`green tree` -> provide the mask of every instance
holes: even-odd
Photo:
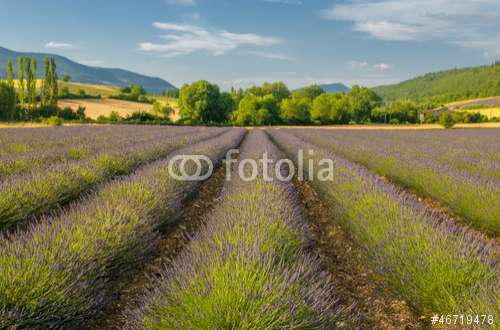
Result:
[[[69,82],[71,80],[71,76],[67,74],[66,74],[62,76],[62,81],[67,82]]]
[[[273,95],[267,95],[262,97],[249,93],[241,101],[237,110],[232,113],[232,122],[236,125],[244,126],[251,125],[259,126],[262,125],[271,125],[279,123],[279,107],[277,101]]]
[[[273,95],[277,102],[279,103],[284,99],[290,97],[290,92],[286,85],[282,82],[275,82],[273,83],[264,83],[262,87],[262,91],[263,95],[261,96],[269,95]]]
[[[322,94],[314,100],[311,112],[311,119],[314,124],[347,124],[350,120],[350,104],[348,96],[343,93],[332,94],[331,92],[326,94]]]
[[[50,88],[50,92],[49,105],[56,106],[57,106],[58,98],[58,83],[57,68],[56,63],[54,58],[50,58],[50,74],[49,76],[50,80],[49,84]]]
[[[50,60],[48,56],[47,55],[44,59],[44,67],[45,73],[44,78],[42,83],[41,98],[41,102],[42,106],[46,106],[50,104],[52,87],[51,89],[51,85],[52,81],[51,74],[51,64]]]
[[[368,88],[357,86],[353,86],[352,90],[348,94],[350,101],[350,111],[351,109],[353,119],[358,123],[362,123],[367,121],[370,119],[372,110],[377,107],[381,104],[381,99],[375,92]]]
[[[12,120],[16,119],[16,97],[17,99],[15,88],[11,86],[7,83],[0,81],[0,119],[5,120]]]
[[[146,92],[142,85],[135,84],[130,87],[130,94],[133,96],[138,98],[138,97],[142,95],[146,95]]]
[[[9,59],[8,62],[8,63],[7,82],[10,87],[15,88],[13,69],[13,63],[11,59]]]
[[[187,84],[182,87],[180,91],[179,101],[181,122],[196,124],[219,123],[225,122],[231,109],[225,104],[221,98],[221,94],[218,86],[202,79],[189,85]]]
[[[449,129],[453,127],[455,123],[452,115],[448,112],[443,112],[439,117],[439,121],[438,121],[440,125],[447,129]]]
[[[18,61],[18,89],[19,103],[22,105],[20,106],[24,105],[25,101],[25,90],[24,69],[24,58],[19,56]]]
[[[310,99],[312,101],[318,97],[319,96],[325,93],[321,86],[317,85],[312,85],[301,89],[302,90],[297,91],[292,94],[296,94],[302,97],[306,97]]]
[[[280,107],[280,117],[282,122],[286,124],[307,124],[310,122],[311,100],[307,97],[293,97],[282,100]]]
[[[31,83],[29,87],[29,100],[32,109],[35,109],[37,105],[36,97],[37,95],[36,90],[37,92],[37,60],[36,58],[32,58],[30,71],[31,77],[30,76]]]
[[[152,113],[156,116],[166,118],[168,119],[174,112],[174,110],[171,106],[167,104],[163,104],[157,101],[153,104]]]

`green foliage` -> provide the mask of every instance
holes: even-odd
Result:
[[[24,65],[24,58],[19,56],[18,61],[18,90],[19,102],[22,106],[23,105],[25,101],[25,94]]]
[[[293,93],[301,96],[309,98],[310,100],[314,100],[319,96],[325,93],[325,91],[318,85],[311,85]]]
[[[232,104],[230,100],[229,94],[221,93],[218,86],[207,81],[203,80],[192,83],[191,85],[187,84],[182,87],[180,91],[179,101],[181,122],[192,124],[223,123],[227,121],[229,113],[232,109]]]
[[[11,59],[8,60],[7,77],[7,82],[10,87],[15,88],[13,68],[13,63]]]
[[[282,100],[280,107],[280,115],[281,121],[285,123],[296,124],[307,124],[310,122],[311,100],[307,97],[298,97],[294,95],[293,97]]]
[[[441,104],[465,99],[495,96],[500,95],[500,62],[491,65],[460,69],[455,69],[447,71],[432,73],[398,84],[379,87],[372,89],[386,101],[393,101],[399,99],[409,99],[417,101],[424,101],[428,100]]]
[[[167,118],[171,117],[169,116],[174,113],[174,109],[169,105],[167,104],[165,105],[157,101],[153,104],[152,113],[157,116]]]
[[[480,113],[478,112],[462,111],[460,112],[454,112],[452,116],[455,123],[476,123],[487,122],[488,118]]]
[[[62,80],[65,82],[69,82],[71,80],[71,76],[66,74],[62,76]]]
[[[252,88],[247,89],[246,93],[250,93],[256,96],[263,97],[267,95],[273,95],[279,104],[283,99],[290,97],[290,92],[286,85],[282,82],[269,83],[265,82],[262,87],[256,86],[250,87]]]
[[[371,117],[373,122],[386,123],[417,123],[419,120],[419,115],[421,108],[415,102],[407,100],[399,100],[388,104],[383,107],[375,108],[372,112]]]
[[[358,86],[354,86],[351,90],[348,95],[350,100],[350,110],[352,115],[352,119],[358,123],[362,123],[366,122],[370,120],[371,112],[372,110],[381,104],[381,99],[375,92],[368,88]]]
[[[333,94],[330,93],[326,94],[321,94],[314,100],[311,112],[311,119],[314,124],[347,124],[350,119],[349,111],[350,105],[349,99],[347,95],[343,93],[339,93]]]
[[[44,120],[45,123],[50,126],[62,126],[64,122],[64,120],[60,117],[56,116],[52,116]]]
[[[441,126],[448,129],[453,127],[455,123],[452,115],[448,112],[444,112],[439,116],[439,120],[438,121]]]
[[[169,89],[164,92],[163,95],[167,97],[174,98],[176,99],[179,98],[179,89],[173,88],[174,89]]]
[[[241,101],[237,110],[232,115],[232,120],[234,124],[242,126],[249,125],[254,125],[258,126],[263,125],[273,125],[279,123],[279,106],[277,101],[273,95],[268,95],[260,97],[253,94],[247,94]]]
[[[16,119],[16,104],[17,96],[14,88],[10,84],[0,81],[0,119],[5,120],[12,120]]]
[[[119,122],[123,119],[122,118],[116,111],[112,111],[109,116],[109,121],[114,122]]]
[[[113,95],[109,98],[115,99],[136,102],[152,104],[154,103],[154,100],[147,97],[145,89],[141,85],[135,84],[136,85],[125,86],[120,89],[120,95]]]

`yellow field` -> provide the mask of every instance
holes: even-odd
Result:
[[[348,130],[421,130],[440,129],[444,129],[441,125],[435,124],[424,124],[404,125],[374,124],[369,125],[340,125],[318,126],[276,126],[282,128],[302,128],[323,129],[327,130],[331,129]],[[470,124],[457,124],[453,127],[458,128],[500,128],[500,123],[474,123]]]
[[[485,116],[489,118],[498,117],[496,118],[500,117],[500,108],[482,108],[478,109],[463,109],[459,111],[464,111],[476,113],[478,112]]]
[[[102,99],[91,99],[71,100],[63,99],[58,102],[59,107],[70,107],[75,110],[80,106],[87,108],[85,109],[86,116],[93,119],[97,119],[100,116],[109,116],[113,111],[118,113],[120,116],[124,117],[138,111],[145,112],[151,112],[153,106],[149,104],[104,98]],[[177,102],[169,102],[170,106],[174,107],[175,112],[170,119],[175,122],[178,118]],[[160,101],[163,103],[166,101]]]
[[[113,110],[123,117],[124,117],[138,111],[149,112],[153,109],[151,104],[132,102],[105,98],[103,99],[93,99],[71,100],[59,100],[58,105],[61,107],[70,107],[75,110],[80,106],[87,108],[85,109],[86,116],[93,119],[97,119],[100,116],[109,116]]]
[[[473,102],[489,100],[496,99],[500,98],[498,96],[496,97],[488,97],[484,98],[470,99],[461,101],[453,102],[444,105],[447,107],[459,107],[465,104]]]
[[[59,89],[65,88],[63,87],[68,87],[70,93],[77,93],[78,90],[84,90],[87,95],[100,95],[104,97],[108,97],[110,96],[119,94],[119,89],[115,87],[103,85],[84,84],[80,83],[58,81]]]

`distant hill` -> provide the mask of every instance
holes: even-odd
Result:
[[[495,96],[500,96],[500,62],[491,65],[451,70],[432,73],[393,85],[381,86],[372,89],[385,100],[389,101],[403,98],[415,100],[431,100],[442,103],[468,99]]]
[[[346,92],[346,93],[350,91],[350,88],[344,84],[342,83],[335,83],[331,84],[323,84],[319,86],[326,92],[331,92],[335,93],[342,92]]]
[[[54,57],[57,65],[57,72],[60,78],[66,74],[70,76],[72,82],[100,85],[107,85],[120,87],[125,85],[136,84],[142,85],[148,92],[155,93],[159,93],[169,89],[175,88],[172,84],[160,78],[151,77],[121,69],[102,68],[89,66],[80,64],[62,56],[50,54],[38,53],[27,53],[17,52],[0,47],[0,76],[6,78],[7,65],[8,59],[12,59],[17,67],[17,58],[23,56],[35,57],[38,61],[38,75],[44,72],[44,56]],[[16,75],[18,70],[14,70]]]

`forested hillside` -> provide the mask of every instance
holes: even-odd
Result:
[[[419,101],[430,99],[437,102],[443,103],[472,98],[495,96],[500,95],[500,62],[496,62],[495,64],[484,66],[452,70],[432,73],[393,85],[382,86],[374,88],[375,92],[379,95],[386,101],[390,101],[400,99],[409,99]]]

